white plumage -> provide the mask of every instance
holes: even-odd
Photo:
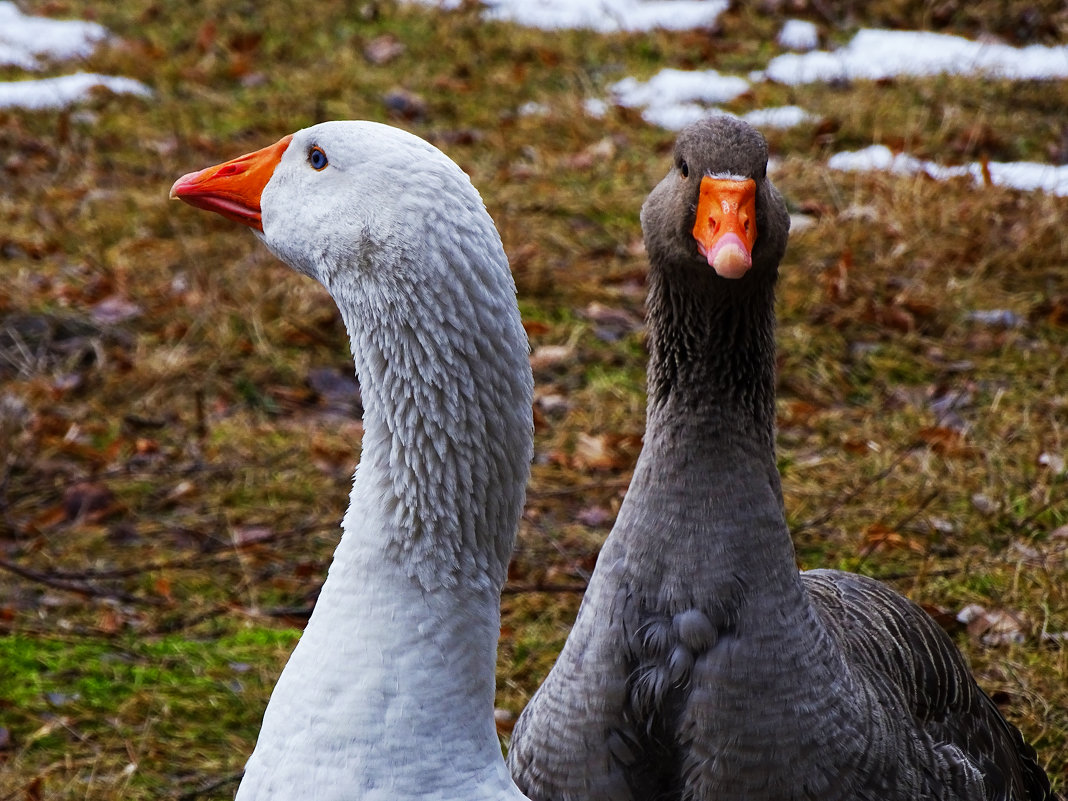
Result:
[[[350,338],[365,408],[362,452],[339,545],[314,612],[271,697],[258,741],[237,795],[238,801],[396,801],[400,799],[523,799],[505,769],[493,721],[494,677],[500,594],[523,502],[532,449],[531,411],[532,381],[512,277],[496,229],[467,176],[435,147],[405,132],[370,122],[330,122],[300,131],[270,148],[179,179],[171,194],[250,226],[281,260],[325,285],[341,311]]]

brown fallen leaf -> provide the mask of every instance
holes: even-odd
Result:
[[[159,576],[154,583],[154,589],[157,595],[162,597],[169,602],[173,602],[174,600],[172,593],[171,583],[169,579],[163,576]]]
[[[551,328],[548,324],[543,321],[537,320],[523,320],[523,326],[525,331],[529,337],[543,335],[549,332]],[[515,258],[510,256],[510,259],[514,264]]]
[[[292,413],[313,404],[316,398],[315,392],[308,387],[301,387],[285,385],[273,385],[268,387],[265,394],[276,403],[279,409],[287,413]]]
[[[825,298],[829,303],[839,304],[847,302],[850,297],[850,274],[853,264],[853,258],[851,250],[845,250],[841,255],[837,263],[825,269],[821,276]]]
[[[933,426],[920,429],[917,433],[917,437],[920,442],[928,446],[935,452],[943,456],[960,458],[973,457],[979,454],[978,448],[967,444],[963,433],[956,429],[943,426]]]
[[[567,345],[543,345],[536,348],[531,354],[530,361],[532,370],[542,370],[572,361],[576,354],[575,348]]]
[[[819,219],[832,213],[833,209],[826,203],[815,198],[808,198],[800,202],[798,209],[801,213]]]
[[[499,708],[494,708],[494,720],[498,734],[510,734],[514,727],[516,720],[516,716],[511,712],[507,710]]]
[[[121,630],[123,623],[122,619],[119,613],[116,609],[109,607],[104,607],[100,613],[97,624],[97,630],[105,634],[112,635]]]
[[[842,442],[842,448],[847,452],[852,454],[861,455],[878,452],[880,449],[877,443],[867,439],[859,437],[850,437]]]
[[[44,780],[42,776],[35,776],[23,789],[23,793],[24,801],[41,801],[44,797]]]
[[[532,409],[532,413],[533,427],[536,434],[539,434],[544,432],[550,428],[548,421],[545,415],[535,402],[535,404]]]
[[[1019,644],[1025,640],[1025,627],[1023,617],[1018,613],[1007,610],[989,610],[978,604],[969,604],[958,612],[957,619],[966,625],[969,636],[989,645]]]
[[[323,571],[323,564],[313,561],[301,561],[294,565],[293,571],[293,575],[298,578],[303,579],[317,577],[321,575]]]
[[[49,529],[60,524],[68,519],[65,508],[62,504],[57,504],[45,508],[41,510],[21,526],[22,533],[27,535],[41,532],[43,530]]]
[[[636,435],[608,434],[593,435],[581,432],[577,436],[571,460],[572,466],[578,469],[595,470],[619,470],[632,465],[637,452],[641,444],[641,437]]]
[[[1033,323],[1043,320],[1053,326],[1068,327],[1068,295],[1062,295],[1057,297],[1039,302],[1029,311],[1029,318]]]
[[[128,443],[122,438],[116,438],[103,448],[92,444],[88,436],[79,435],[74,425],[71,430],[73,434],[70,438],[66,438],[58,444],[59,449],[66,454],[82,459],[91,464],[101,467],[112,465]]]
[[[203,23],[197,32],[194,42],[194,46],[197,51],[201,53],[209,52],[214,46],[217,40],[217,26],[214,20],[209,19]]]
[[[134,452],[139,455],[145,455],[158,453],[160,448],[157,440],[145,437],[139,437],[135,440],[134,447]]]
[[[924,545],[914,538],[906,536],[881,523],[873,523],[865,528],[863,535],[864,542],[869,550],[908,550],[919,553],[925,552]]]
[[[780,428],[801,427],[810,425],[813,421],[825,409],[821,407],[806,401],[795,400],[786,403],[777,421]]]
[[[343,478],[351,475],[357,462],[357,457],[351,448],[337,446],[317,434],[313,439],[310,453],[311,461],[319,471],[327,475]]]
[[[885,304],[877,307],[871,307],[870,314],[872,321],[885,328],[904,333],[914,332],[916,325],[915,317],[908,309],[895,305]]]
[[[86,522],[98,522],[118,510],[120,506],[113,492],[107,486],[99,482],[84,481],[76,483],[65,490],[62,503],[65,521],[82,520]]]
[[[937,301],[933,298],[922,295],[910,294],[906,293],[895,299],[895,303],[901,306],[916,318],[923,319],[930,319],[936,317],[940,307]]]

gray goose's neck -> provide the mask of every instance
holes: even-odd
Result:
[[[733,616],[735,606],[756,601],[796,603],[800,589],[793,549],[785,524],[774,444],[774,281],[755,274],[749,282],[731,282],[699,274],[681,275],[655,263],[650,276],[648,315],[650,355],[647,435],[626,500],[641,498],[641,503],[624,501],[617,529],[658,595],[680,592],[684,597],[662,598],[670,604],[686,604],[706,594],[723,606],[724,615]],[[658,579],[679,570],[679,553],[685,553],[685,569],[707,578],[698,589],[681,580],[675,589]]]
[[[842,657],[802,583],[784,515],[774,445],[774,294],[771,276],[752,275],[750,285],[663,271],[653,262],[648,307],[650,348],[648,417],[645,442],[631,484],[601,559],[621,566],[629,589],[650,626],[667,616],[699,613],[731,648],[708,653],[724,681],[707,711],[709,729],[731,733],[723,752],[727,761],[758,783],[767,777],[759,765],[748,765],[747,743],[778,741],[786,754],[825,744],[847,728],[857,696]],[[819,710],[826,728],[815,737],[806,731],[809,719],[782,717],[782,708]],[[757,697],[773,699],[766,709],[748,706]],[[736,715],[739,708],[750,709],[744,720]],[[632,653],[643,654],[639,640]]]
[[[751,448],[774,462],[774,416],[775,386],[774,295],[772,282],[765,280],[750,286],[738,286],[714,277],[684,285],[674,281],[661,270],[651,272],[648,311],[650,357],[648,370],[649,426],[655,433],[663,427],[670,431],[684,425],[705,441],[714,440],[719,447]]]

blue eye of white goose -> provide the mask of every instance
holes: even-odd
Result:
[[[325,153],[320,146],[313,146],[308,153],[308,161],[312,168],[318,171],[325,169],[329,162]]]

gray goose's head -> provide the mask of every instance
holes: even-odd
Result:
[[[737,282],[737,290],[755,283],[774,283],[778,263],[784,254],[789,228],[789,218],[781,196],[767,178],[768,149],[763,136],[744,121],[725,115],[717,115],[691,125],[679,133],[674,150],[672,167],[665,178],[651,192],[642,208],[641,219],[646,247],[654,273],[665,273],[662,278],[671,281],[674,273],[693,288],[712,282],[727,292],[726,283]]]
[[[650,359],[648,372],[651,421],[670,400],[674,409],[685,409],[686,420],[714,420],[725,426],[757,432],[770,442],[774,423],[774,289],[780,259],[784,256],[790,220],[782,197],[767,178],[767,145],[761,134],[738,118],[718,114],[685,128],[677,138],[671,169],[650,194],[642,208],[641,219],[650,266],[647,313]]]

